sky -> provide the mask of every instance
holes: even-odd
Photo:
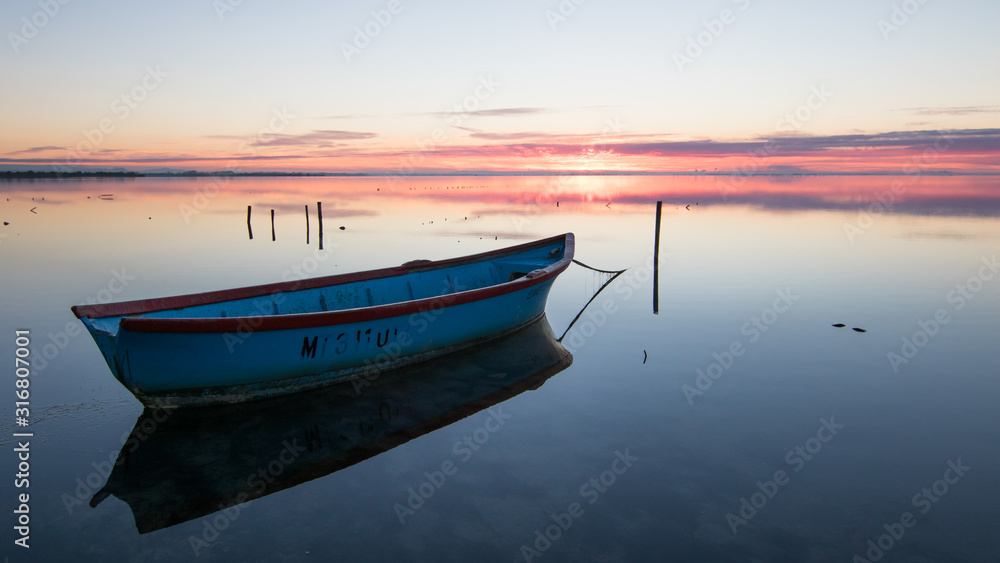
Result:
[[[705,2],[566,0],[483,2],[392,0],[348,2],[236,0],[183,0],[142,3],[101,0],[6,0],[0,7],[0,74],[0,170],[79,169],[285,171],[400,174],[475,171],[542,171],[911,172],[921,170],[1000,173],[1000,3],[990,0],[849,0],[822,3],[785,0],[716,0]]]

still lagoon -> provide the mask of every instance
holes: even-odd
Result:
[[[697,176],[158,178],[10,181],[0,182],[0,353],[7,365],[1,424],[2,505],[8,507],[2,553],[12,561],[816,561],[992,561],[1000,551],[1000,484],[998,342],[1000,335],[1000,179],[994,176],[903,176],[721,177]],[[348,272],[482,252],[573,231],[577,260],[599,270],[626,271],[617,278],[574,264],[554,283],[545,319],[513,337],[381,380],[363,395],[342,389],[206,412],[148,412],[115,381],[93,342],[69,310],[75,304],[158,297]],[[16,331],[30,331],[31,366],[28,426],[15,425]],[[17,486],[18,450],[30,449],[28,486]],[[656,201],[662,202],[658,265],[653,260]],[[28,519],[30,549],[16,545],[18,519]],[[315,212],[322,201],[323,249]],[[29,492],[28,516],[15,512]]]

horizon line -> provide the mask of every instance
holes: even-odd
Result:
[[[57,178],[62,176],[92,175],[97,176],[165,177],[256,176],[289,177],[296,176],[319,177],[450,177],[473,176],[682,176],[730,176],[753,177],[796,176],[1000,176],[1000,171],[955,171],[946,169],[940,170],[908,172],[896,171],[838,171],[816,170],[780,171],[668,171],[577,170],[495,171],[467,170],[400,173],[394,172],[327,172],[305,171],[237,171],[229,170],[207,171],[192,170],[164,171],[148,171],[121,169],[95,169],[82,168],[74,170],[0,170],[0,178],[7,175],[7,179],[19,179],[15,176]]]

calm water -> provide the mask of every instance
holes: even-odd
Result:
[[[0,183],[0,282],[0,355],[14,363],[14,330],[30,328],[35,365],[30,380],[30,552],[16,546],[10,511],[1,552],[19,560],[168,561],[185,559],[267,561],[853,561],[991,561],[999,551],[998,380],[1000,179],[985,177],[758,178],[734,185],[709,177],[474,177],[409,179],[249,178],[227,181],[220,191],[209,178]],[[140,403],[119,386],[69,308],[90,299],[121,301],[340,273],[484,251],[564,232],[576,233],[578,260],[601,270],[629,269],[603,289],[563,341],[573,363],[543,370],[560,354],[544,330],[425,369],[421,385],[387,379],[361,403],[333,394],[143,422]],[[573,265],[552,288],[546,321],[557,338],[609,276]],[[11,374],[2,413],[2,504],[15,507],[14,411]],[[118,468],[96,508],[90,505],[135,426],[143,443],[125,469]],[[656,200],[662,200],[658,315],[653,312],[652,249]],[[283,453],[287,439],[305,445],[310,432],[327,440],[326,453]],[[324,250],[319,251],[316,201],[323,201]],[[247,490],[261,493],[239,508],[226,508]],[[246,226],[246,205],[253,205],[251,240]],[[404,415],[382,417],[383,402]],[[306,245],[306,204],[310,207],[310,245]],[[270,210],[275,209],[275,241],[271,240]]]

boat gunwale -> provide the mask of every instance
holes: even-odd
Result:
[[[575,239],[571,232],[553,237],[477,254],[435,261],[422,261],[393,267],[217,291],[115,303],[75,306],[71,310],[79,318],[99,318],[121,316],[120,329],[138,332],[181,333],[222,333],[240,330],[267,331],[307,328],[362,322],[400,316],[492,298],[550,281],[567,268],[575,254]],[[231,317],[151,318],[126,316],[223,302],[401,276],[408,274],[449,268],[519,254],[532,249],[546,246],[562,240],[564,244],[563,257],[542,269],[541,275],[527,275],[517,279],[486,287],[431,297],[368,307],[319,312]]]

